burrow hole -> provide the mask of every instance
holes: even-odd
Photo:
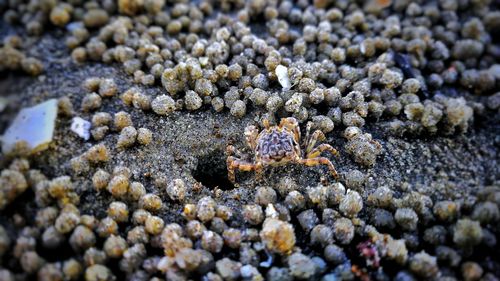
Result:
[[[231,182],[228,177],[226,162],[226,155],[220,150],[216,150],[212,152],[199,158],[197,167],[192,174],[195,180],[201,183],[205,186],[211,189],[218,188],[224,190],[229,190],[234,188],[234,186]]]

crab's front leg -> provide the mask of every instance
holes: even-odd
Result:
[[[313,123],[312,122],[308,122],[306,125],[306,132],[305,137],[302,144],[305,147],[307,147],[310,140],[310,132],[312,128]]]
[[[228,178],[234,185],[235,181],[235,170],[246,171],[250,171],[254,170],[256,171],[258,176],[262,175],[261,174],[261,165],[250,162],[243,160],[240,159],[233,156],[229,156],[227,159]]]
[[[329,159],[328,159],[324,157],[317,157],[313,158],[300,159],[297,161],[299,164],[303,164],[307,166],[327,165],[329,169],[330,172],[337,181],[339,177],[337,172],[334,166]]]

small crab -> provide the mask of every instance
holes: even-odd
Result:
[[[268,119],[263,121],[264,129],[260,133],[256,126],[251,125],[246,127],[244,134],[249,147],[255,154],[254,161],[249,161],[241,159],[241,154],[231,144],[227,148],[227,152],[228,156],[227,161],[228,177],[231,182],[235,183],[235,170],[246,171],[255,171],[258,178],[262,178],[262,171],[265,166],[278,166],[290,163],[303,164],[307,166],[327,165],[332,176],[338,180],[338,175],[333,165],[329,159],[319,156],[323,151],[327,151],[336,156],[339,155],[338,151],[328,144],[321,144],[316,147],[316,143],[325,139],[324,134],[319,130],[314,131],[312,135],[309,134],[313,123],[307,123],[306,136],[304,144],[305,150],[302,151],[300,145],[301,134],[299,125],[296,119],[292,117],[287,118],[282,118],[279,125],[275,126],[270,126]],[[238,154],[238,158],[232,155]]]

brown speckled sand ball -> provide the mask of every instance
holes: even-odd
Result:
[[[72,50],[71,55],[71,56],[74,62],[79,63],[83,63],[86,61],[87,61],[88,56],[87,51],[84,47],[76,47]]]
[[[64,212],[59,215],[55,222],[55,227],[57,231],[64,234],[67,233],[71,232],[77,225],[80,221],[80,217],[79,215],[72,212]]]
[[[178,201],[183,201],[186,195],[186,186],[183,180],[181,179],[174,179],[167,187],[167,193],[171,200]]]
[[[106,188],[108,192],[109,192],[116,198],[120,198],[127,194],[129,185],[129,178],[123,175],[116,175],[118,176],[113,176],[109,182]]]
[[[92,117],[92,126],[95,127],[110,125],[112,120],[112,115],[106,112],[96,112]]]
[[[96,218],[94,216],[90,215],[82,215],[80,221],[82,225],[86,226],[91,229],[95,229],[97,226],[98,222]]]
[[[88,173],[90,169],[89,162],[85,157],[81,156],[76,156],[78,157],[75,157],[70,160],[70,164],[72,169],[75,174],[84,174]]]
[[[142,196],[146,194],[146,189],[143,184],[142,184],[138,182],[131,182],[128,189],[128,195],[131,200],[135,201],[139,200]]]
[[[105,217],[100,221],[96,230],[96,231],[100,237],[108,237],[113,234],[117,234],[118,232],[118,225],[116,221],[109,217]]]
[[[111,258],[120,258],[123,254],[127,248],[127,244],[125,240],[121,236],[111,235],[111,236],[107,238],[105,242],[104,241],[103,249],[107,256]]]
[[[337,220],[336,220],[333,226],[333,229],[334,235],[336,239],[340,243],[345,245],[350,243],[354,237],[354,226],[351,220],[350,220],[346,218],[341,218]]]
[[[239,248],[243,238],[242,233],[239,229],[230,228],[225,230],[224,231],[222,235],[224,239],[224,243],[229,247],[234,249],[238,249]]]
[[[118,138],[117,143],[117,148],[121,149],[133,146],[135,143],[137,139],[137,134],[138,136],[137,130],[132,126],[127,126],[122,129]]]
[[[263,207],[267,206],[268,204],[272,204],[276,202],[277,198],[277,194],[275,190],[273,188],[265,186],[266,187],[260,187],[256,190],[255,197],[255,202]]]
[[[146,232],[144,226],[136,226],[127,232],[127,242],[131,245],[141,243],[146,244],[150,242],[149,236]]]
[[[146,210],[152,212],[157,212],[162,208],[163,204],[161,199],[158,195],[149,193],[141,197],[139,201],[139,205]]]
[[[454,227],[453,238],[453,242],[462,248],[471,247],[477,245],[482,242],[481,241],[483,237],[483,231],[481,226],[478,221],[474,221],[466,218],[458,220]]]
[[[355,216],[362,210],[363,206],[363,202],[361,197],[358,192],[352,190],[348,190],[345,197],[341,201],[339,206],[339,210],[345,215],[349,217],[353,217]]]
[[[93,264],[85,270],[85,280],[88,281],[112,281],[116,280],[116,278],[108,267],[105,266],[100,264]]]
[[[316,266],[312,260],[307,256],[301,253],[294,253],[289,257],[288,261],[288,265],[290,269],[290,274],[294,277],[298,279],[309,279],[315,274]]]
[[[151,99],[149,95],[143,93],[142,91],[137,90],[133,93],[132,100],[132,105],[136,108],[146,111],[150,109],[151,107]],[[123,101],[128,103],[129,102],[125,100],[125,94],[121,96]]]
[[[334,234],[332,228],[328,226],[321,224],[317,224],[312,230],[310,235],[310,239],[312,244],[317,244],[321,245],[325,247],[333,243],[334,239]]]
[[[99,141],[103,139],[109,131],[109,127],[107,126],[99,126],[101,127],[97,127],[91,130],[91,133],[94,140]]]
[[[121,131],[124,128],[129,126],[133,126],[132,120],[130,114],[126,112],[122,111],[119,112],[114,114],[114,127],[115,127],[117,131]]]
[[[164,221],[160,217],[151,215],[147,218],[145,222],[145,228],[146,232],[152,235],[157,235],[161,233],[163,229],[164,225]]]
[[[190,220],[186,225],[186,235],[193,240],[198,239],[203,235],[204,231],[206,231],[206,228],[204,224],[197,220]]]
[[[213,108],[216,112],[221,112],[224,108],[224,101],[223,99],[219,97],[216,97],[211,100],[211,104]]]
[[[254,204],[250,205],[245,205],[243,208],[243,216],[246,222],[247,222],[252,225],[256,225],[260,224],[263,220],[264,218],[264,214],[261,206]]]
[[[437,275],[439,271],[436,258],[428,254],[424,251],[416,254],[410,258],[409,265],[410,270],[417,275],[426,278],[431,278]]]
[[[63,275],[60,262],[55,262],[57,263],[47,263],[41,267],[37,274],[37,279],[41,281],[60,280],[62,280],[63,276]]]
[[[85,226],[81,225],[80,225],[75,228],[75,229],[71,235],[69,241],[72,248],[76,251],[85,250],[91,247],[96,243],[96,239],[95,235],[92,231],[92,230]]]
[[[123,223],[128,221],[128,217],[129,213],[128,206],[123,202],[117,201],[113,201],[109,206],[107,211],[107,215],[111,218],[117,222]]]
[[[107,187],[111,177],[111,175],[105,171],[101,169],[98,169],[94,174],[92,178],[92,182],[95,189],[98,191],[102,190]]]
[[[73,258],[70,259],[65,261],[64,261],[62,269],[64,276],[69,280],[78,280],[78,279],[83,272],[83,267],[80,262]]]
[[[56,230],[55,226],[51,226],[46,229],[45,230],[42,235],[41,240],[43,246],[48,249],[53,249],[58,247],[64,242],[66,238],[63,234]]]
[[[74,109],[73,104],[71,100],[68,96],[64,96],[58,99],[58,114],[62,116],[69,117],[73,116],[74,112]]]
[[[27,73],[33,76],[37,76],[41,74],[42,73],[44,68],[43,63],[39,60],[35,58],[29,57],[22,59],[21,64],[22,69]]]
[[[196,208],[197,217],[203,222],[207,222],[209,221],[215,216],[217,203],[210,197],[202,197],[198,202]]]
[[[82,101],[81,106],[82,111],[86,112],[96,110],[100,108],[102,104],[102,98],[96,93],[92,93],[85,95],[85,96]]]
[[[409,208],[398,208],[395,213],[394,217],[397,223],[404,229],[409,230],[411,231],[416,230],[418,222],[418,217],[414,210]]]
[[[175,105],[175,101],[169,96],[165,95],[161,95],[152,100],[151,107],[154,112],[159,115],[167,115],[175,111],[176,110]]]
[[[260,233],[260,237],[264,243],[267,249],[273,252],[282,254],[286,254],[290,252],[295,245],[296,240],[293,226],[290,224],[277,219],[269,218],[264,221],[262,229]]]
[[[151,213],[143,209],[139,209],[135,210],[132,216],[132,221],[134,224],[141,225],[145,223],[146,219],[150,216],[151,216]]]
[[[99,86],[99,95],[103,97],[112,97],[116,95],[118,91],[117,85],[116,84],[113,79],[109,78],[105,78],[107,79],[101,79]]]
[[[137,88],[133,87],[131,88],[130,88],[120,95],[120,98],[124,104],[128,106],[132,106],[134,101],[135,96],[139,91]]]
[[[232,115],[238,118],[242,118],[246,113],[246,105],[244,101],[238,100],[232,104],[230,111],[231,115]]]
[[[27,251],[22,254],[22,255],[20,259],[21,266],[23,270],[29,274],[32,274],[38,271],[40,267],[45,263],[44,259],[39,256],[36,251]]]
[[[103,264],[105,263],[107,259],[106,255],[103,251],[99,250],[94,247],[90,247],[84,254],[83,259],[86,265],[90,267],[91,266],[95,264]]]
[[[187,110],[193,111],[198,109],[202,106],[203,102],[203,101],[198,94],[194,91],[187,91],[185,97],[185,105]]]
[[[142,145],[149,145],[152,141],[153,135],[151,131],[149,129],[145,128],[139,128],[137,131],[137,142]]]
[[[478,263],[469,261],[470,262],[464,262],[461,267],[462,277],[463,275],[464,280],[469,281],[480,280],[481,276],[482,276],[484,271],[483,269]]]
[[[104,25],[108,22],[109,18],[108,14],[105,10],[101,9],[92,9],[85,13],[83,20],[86,27],[91,28],[99,27]]]
[[[196,219],[196,205],[194,204],[185,204],[183,209],[183,213],[182,214],[184,218],[188,220],[192,220]]]
[[[222,249],[224,242],[223,243],[223,238],[218,234],[212,231],[208,230],[203,232],[203,234],[201,238],[201,246],[206,250],[212,253],[219,253]]]
[[[50,13],[50,19],[51,23],[57,26],[62,26],[66,25],[69,21],[71,16],[69,12],[64,6],[60,5],[53,8]]]
[[[224,258],[219,260],[218,260],[215,265],[218,274],[222,280],[237,280],[240,276],[241,263],[239,262],[234,261],[228,258]]]
[[[448,222],[450,222],[454,220],[458,214],[459,210],[459,205],[452,201],[440,201],[435,204],[433,208],[433,212],[437,219],[441,221]]]

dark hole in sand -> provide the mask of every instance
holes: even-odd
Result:
[[[205,186],[211,189],[218,188],[224,190],[234,189],[234,186],[228,178],[226,163],[226,157],[222,151],[217,150],[209,154],[201,157],[200,156],[197,167],[192,173],[194,179],[201,183]]]

